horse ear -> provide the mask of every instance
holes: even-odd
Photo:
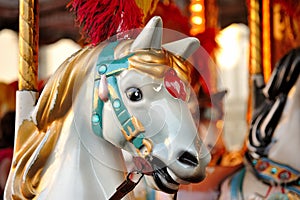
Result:
[[[162,21],[161,17],[157,16],[155,16],[149,21],[142,31],[134,41],[131,46],[130,52],[131,51],[132,52],[137,50],[148,49],[150,48],[155,49],[161,49],[162,35]]]
[[[169,43],[163,45],[163,49],[164,48],[169,51],[176,55],[180,56],[185,59],[186,59],[190,56],[200,47],[200,43],[198,39],[194,37],[189,37],[180,40]]]

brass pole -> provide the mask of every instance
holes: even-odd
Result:
[[[39,10],[38,5],[38,0],[20,0],[19,3],[19,70],[18,79],[19,83],[18,84],[19,90],[24,91],[38,91],[38,52],[39,30],[39,21],[38,14]]]
[[[248,109],[246,118],[249,125],[252,117],[252,113],[255,106],[255,86],[254,84],[256,80],[254,79],[259,79],[256,77],[260,77],[263,79],[262,75],[261,64],[262,66],[261,51],[261,32],[260,5],[259,0],[249,0],[249,15],[248,17],[250,33],[250,45],[249,66],[249,88]],[[263,80],[262,81],[259,82],[263,82]]]
[[[263,46],[262,44],[263,52],[263,69],[264,79],[266,83],[268,81],[270,77],[272,72],[271,59],[271,19],[270,6],[271,0],[266,0],[262,1],[262,15],[263,31],[262,35],[263,41]]]
[[[249,13],[250,17],[249,18],[250,38],[250,64],[249,62],[250,75],[256,74],[260,74],[261,72],[261,29],[260,14],[259,16],[260,10],[260,5],[258,0],[250,0],[250,4],[249,6],[250,8]]]

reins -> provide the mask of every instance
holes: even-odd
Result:
[[[134,189],[138,184],[140,182],[144,175],[144,173],[140,172],[136,172],[137,175],[141,175],[140,176],[136,182],[132,181],[130,177],[134,172],[131,172],[127,175],[126,180],[125,180],[117,187],[115,193],[108,199],[111,200],[119,200],[121,199]],[[177,200],[177,191],[174,195],[173,200]]]
[[[134,189],[141,180],[143,178],[144,174],[144,173],[139,172],[129,172],[125,180],[116,188],[116,192],[108,199],[111,200],[120,200],[122,198]],[[137,174],[135,175],[140,175],[140,176],[136,182],[132,180],[131,179],[131,175],[133,175],[133,173]]]

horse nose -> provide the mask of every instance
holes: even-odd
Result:
[[[198,166],[199,163],[197,157],[189,152],[188,151],[184,151],[186,152],[181,153],[177,159],[180,163],[185,164],[189,166],[194,167]]]

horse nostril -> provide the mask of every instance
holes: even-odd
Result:
[[[196,157],[197,156],[195,156],[190,153],[186,151],[184,152],[176,159],[180,162],[184,164],[185,164],[195,167],[198,165],[198,161]]]

